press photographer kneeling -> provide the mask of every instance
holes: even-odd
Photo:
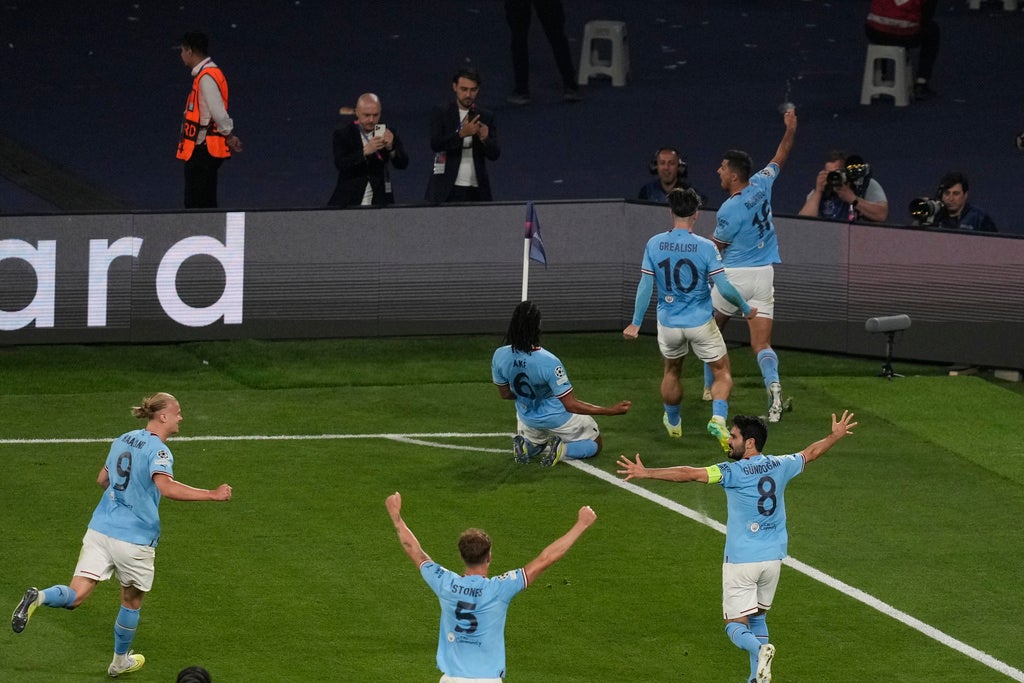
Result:
[[[870,166],[858,155],[847,155],[844,151],[834,150],[828,154],[823,168],[818,174],[815,187],[808,195],[799,215],[852,222],[858,219],[879,222],[885,221],[888,216],[888,205],[886,195],[880,184],[872,178]]]
[[[917,226],[957,230],[966,230],[990,232],[998,232],[994,222],[986,213],[968,203],[969,180],[962,172],[949,172],[942,177],[934,198],[923,197],[912,200],[909,206],[909,211]]]

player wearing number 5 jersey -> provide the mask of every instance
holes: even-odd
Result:
[[[589,505],[580,508],[576,522],[567,533],[546,547],[538,556],[523,567],[495,577],[488,577],[491,560],[491,539],[482,529],[470,528],[460,535],[458,546],[465,569],[461,575],[445,568],[431,560],[401,516],[402,498],[397,491],[386,499],[386,506],[404,550],[419,570],[422,577],[438,597],[441,613],[436,662],[443,675],[439,683],[500,683],[506,668],[504,631],[508,606],[512,598],[533,583],[543,571],[562,558],[597,517]]]
[[[540,311],[531,301],[523,301],[515,307],[504,345],[495,351],[492,358],[492,377],[502,399],[516,401],[517,433],[513,440],[513,452],[515,461],[524,465],[539,456],[541,466],[553,466],[562,458],[578,459],[591,457],[600,452],[602,445],[599,428],[592,415],[615,415],[627,413],[631,405],[631,401],[622,401],[609,408],[581,401],[575,397],[573,387],[560,359],[540,346]]]
[[[780,456],[766,455],[761,452],[767,438],[767,428],[761,417],[735,416],[730,433],[728,456],[730,460],[710,467],[692,467],[686,466],[651,468],[644,466],[638,453],[633,461],[622,455],[618,461],[618,474],[625,475],[625,480],[646,478],[682,482],[693,481],[720,485],[725,489],[727,500],[726,542],[722,576],[724,617],[726,634],[736,646],[748,652],[750,665],[749,683],[769,683],[775,648],[769,641],[766,614],[771,607],[778,584],[782,560],[787,556],[788,538],[784,493],[788,482],[802,472],[805,465],[822,455],[857,426],[853,413],[844,410],[841,419],[832,414],[831,433],[795,454]]]
[[[726,344],[713,320],[710,284],[713,280],[718,290],[749,317],[756,315],[758,309],[749,307],[726,277],[720,254],[712,242],[692,233],[700,203],[699,195],[692,189],[676,189],[667,194],[674,228],[650,238],[645,248],[632,322],[622,333],[627,340],[637,338],[656,280],[658,293],[657,314],[658,341],[664,364],[661,392],[664,406],[663,422],[671,437],[682,436],[680,409],[683,393],[680,377],[683,360],[690,346],[701,361],[706,362],[713,372],[713,415],[706,428],[727,451],[728,433],[726,422],[732,380]]]
[[[159,503],[162,496],[177,500],[231,500],[231,486],[223,484],[214,490],[197,489],[176,481],[173,476],[173,456],[164,441],[178,432],[182,417],[179,402],[169,393],[156,393],[131,410],[135,417],[147,420],[146,428],[125,433],[113,442],[97,482],[105,491],[89,523],[71,585],[56,585],[42,591],[32,588],[26,590],[12,617],[12,630],[22,633],[36,608],[41,605],[74,609],[85,601],[98,583],[116,574],[121,586],[121,606],[114,625],[114,656],[107,673],[112,677],[136,671],[144,665],[145,657],[130,650],[139,622],[141,602],[153,583],[155,550],[160,534]]]
[[[777,238],[772,219],[771,199],[773,183],[792,149],[797,123],[795,111],[790,108],[784,114],[785,132],[774,157],[765,168],[752,176],[752,161],[747,153],[737,150],[726,151],[718,171],[721,186],[729,195],[718,210],[716,227],[712,239],[723,253],[723,261],[732,282],[748,303],[758,309],[757,317],[748,319],[751,349],[757,359],[769,397],[768,422],[780,421],[783,408],[777,356],[771,346],[771,336],[774,311],[774,275],[773,264],[781,262]],[[716,290],[713,294],[717,325],[721,328],[739,309]],[[705,386],[710,386],[709,376],[705,371]]]

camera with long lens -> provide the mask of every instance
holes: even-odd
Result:
[[[845,168],[843,168],[829,172],[826,177],[826,185],[834,191],[836,191],[845,185],[849,185],[853,186],[863,179],[868,175],[870,168],[867,163],[859,162],[848,162]]]
[[[918,224],[925,226],[933,225],[939,212],[943,205],[940,200],[924,197],[912,199],[909,205],[908,209],[911,216]]]

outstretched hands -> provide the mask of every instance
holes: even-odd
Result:
[[[837,439],[852,434],[852,429],[858,425],[858,422],[853,421],[854,413],[844,409],[842,416],[838,420],[835,413],[832,414],[832,433]]]
[[[630,460],[626,455],[620,455],[616,463],[619,468],[616,474],[625,475],[623,480],[628,481],[633,478],[645,478],[646,467],[642,463],[639,453],[635,454],[635,462]]]

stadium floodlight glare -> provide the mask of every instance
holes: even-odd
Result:
[[[911,318],[905,314],[888,316],[874,317],[867,319],[865,326],[866,331],[870,333],[883,333],[887,334],[886,351],[886,358],[879,376],[891,379],[904,376],[893,371],[892,362],[895,333],[911,327]]]

